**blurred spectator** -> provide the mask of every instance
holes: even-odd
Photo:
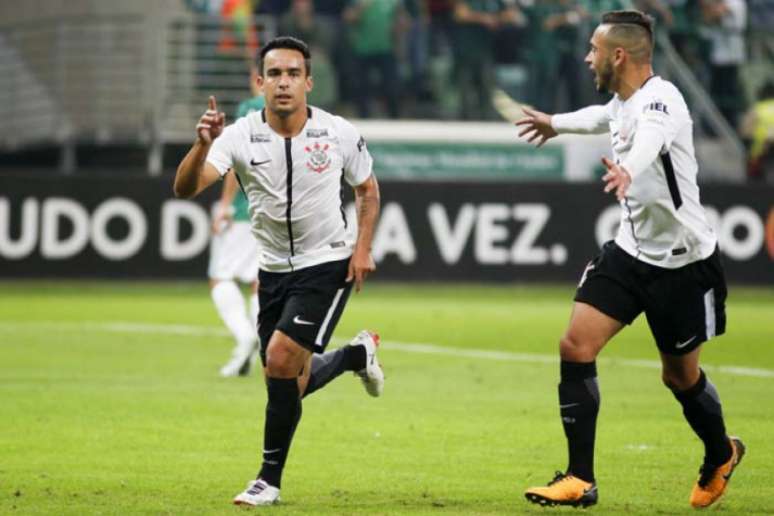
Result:
[[[540,111],[553,112],[575,111],[584,105],[581,95],[581,83],[578,79],[586,74],[582,67],[581,54],[578,50],[587,46],[586,42],[581,41],[581,23],[589,14],[574,0],[544,0],[536,2],[526,11],[529,21],[531,50],[529,57],[532,96],[532,102]],[[557,93],[563,85],[565,90],[567,101],[563,106],[557,105]]]
[[[351,50],[349,46],[349,40],[345,24],[343,20],[343,13],[349,0],[313,0],[315,19],[315,27],[332,36],[330,47],[326,47],[327,56],[334,70],[336,87],[336,100],[352,98],[356,92],[351,78],[356,71]]]
[[[747,9],[745,0],[702,0],[701,4],[703,19],[707,25],[705,33],[710,43],[709,63],[710,67],[710,94],[721,112],[731,126],[736,129],[739,115],[744,109],[744,101],[739,82],[739,68],[746,60],[746,52],[744,35],[747,23]]]
[[[774,59],[774,47],[772,35],[772,30],[774,27],[774,0],[748,0],[749,18],[749,29],[748,36],[751,59],[765,59],[770,60]]]
[[[406,41],[406,55],[408,63],[409,72],[407,93],[414,101],[427,99],[430,95],[428,81],[429,45],[429,14],[427,2],[423,0],[404,0],[404,6],[408,19],[408,29]]]
[[[609,11],[622,10],[628,8],[628,3],[623,0],[580,0],[580,5],[589,16],[586,27],[592,29],[588,32],[591,32],[601,21],[602,14]],[[533,0],[538,2],[541,0]]]
[[[663,28],[671,30],[674,24],[674,16],[672,8],[673,4],[681,4],[691,0],[633,0],[633,7],[652,16],[657,22],[655,26],[656,30]]]
[[[701,75],[703,66],[703,52],[702,43],[699,31],[701,17],[698,3],[692,0],[664,0],[669,5],[671,22],[668,26],[670,40],[677,52],[695,75]]]
[[[314,67],[312,75],[315,87],[309,95],[309,103],[327,110],[334,108],[338,97],[336,73],[331,63],[331,56],[335,46],[336,36],[330,25],[320,22],[315,12],[312,0],[292,0],[291,9],[281,17],[278,26],[278,32],[283,35],[289,35],[299,38],[307,43],[314,57]]]
[[[392,119],[399,116],[398,97],[401,86],[397,63],[395,42],[396,32],[402,29],[401,24],[404,14],[401,0],[351,0],[343,15],[345,21],[350,24],[350,43],[358,69],[351,77],[358,82],[354,94],[359,116],[364,118],[371,117],[371,102],[378,95],[385,99],[388,114]],[[372,79],[378,75],[377,81]]]
[[[757,101],[746,114],[743,121],[741,131],[743,136],[749,143],[748,176],[752,179],[761,180],[769,176],[774,177],[774,81],[769,81],[760,90]]]
[[[454,22],[453,18],[454,4],[454,0],[425,0],[430,21],[430,54],[434,56],[450,53]]]
[[[287,12],[290,8],[291,0],[259,0],[254,2],[256,9],[256,13],[262,14],[266,14],[275,16],[279,16]]]
[[[333,47],[334,36],[329,27],[319,23],[315,12],[313,0],[292,0],[290,8],[285,14],[280,17],[278,28],[278,33],[284,35],[288,35],[296,37],[304,41],[311,47],[322,48],[327,54]]]
[[[454,61],[454,75],[460,101],[459,117],[464,120],[493,118],[495,113],[491,101],[492,86],[495,82],[494,73],[494,44],[497,31],[507,25],[526,25],[526,18],[513,0],[456,0],[453,13],[455,24],[453,45]]]

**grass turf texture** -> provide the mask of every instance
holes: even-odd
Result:
[[[259,378],[219,379],[216,373],[231,349],[203,284],[0,282],[0,514],[241,514],[245,509],[228,505],[259,466],[265,391]],[[522,493],[527,486],[546,483],[566,462],[565,442],[558,416],[556,389],[558,370],[557,341],[567,322],[573,287],[404,286],[370,283],[362,294],[353,296],[335,335],[346,340],[364,326],[381,332],[384,344],[380,355],[388,377],[383,398],[369,399],[353,375],[345,375],[307,400],[285,474],[281,506],[260,510],[273,514],[479,514],[568,512],[574,509],[543,509],[527,504]],[[597,464],[600,504],[591,510],[599,514],[689,514],[688,497],[701,460],[701,445],[683,420],[678,404],[661,384],[658,369],[635,361],[658,359],[642,317],[604,349],[599,366],[602,402],[598,431]],[[760,514],[773,511],[774,488],[771,396],[774,379],[716,371],[709,373],[721,395],[730,432],[742,435],[749,451],[719,509],[724,514]],[[731,288],[728,334],[705,346],[703,363],[774,370],[774,291]],[[513,355],[481,358],[416,352],[401,343],[426,343],[445,348],[539,354],[538,358]],[[121,321],[136,326],[106,326]]]

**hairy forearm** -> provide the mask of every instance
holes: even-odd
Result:
[[[358,234],[355,247],[355,251],[363,251],[370,252],[375,228],[380,208],[380,198],[378,188],[372,188],[367,191],[362,193],[356,193],[356,203],[358,227]]]
[[[556,114],[551,117],[551,125],[556,132],[561,133],[596,134],[603,133],[608,131],[608,121],[606,107],[603,105],[594,105],[569,113]]]
[[[176,197],[183,198],[190,198],[195,196],[200,190],[200,178],[210,146],[199,141],[197,141],[188,152],[178,167],[174,184],[174,193]]]

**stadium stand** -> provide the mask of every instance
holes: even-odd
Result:
[[[244,81],[248,62],[260,41],[282,32],[321,35],[313,42],[320,81],[315,103],[349,116],[357,114],[353,77],[358,73],[349,27],[342,17],[347,1],[321,0],[211,2],[207,0],[72,1],[66,2],[38,1],[0,5],[0,65],[9,72],[0,77],[0,114],[15,122],[0,128],[0,166],[31,167],[41,162],[67,173],[86,168],[161,173],[176,162],[207,96],[214,93],[227,113],[247,94]],[[495,64],[494,109],[480,109],[480,120],[503,120],[502,103],[530,103],[548,111],[567,110],[600,98],[592,89],[591,82],[557,74],[570,60],[581,61],[597,12],[623,3],[588,0],[563,2],[510,2],[518,10],[520,22],[500,26],[492,51]],[[746,150],[732,120],[724,116],[708,93],[710,68],[706,31],[711,26],[703,11],[675,0],[667,2],[638,2],[660,18],[657,69],[683,89],[695,115],[699,158],[707,165],[704,178],[743,181]],[[405,0],[395,19],[395,52],[399,73],[389,86],[398,96],[401,119],[456,120],[462,110],[454,73],[455,47],[459,24],[450,0]],[[749,3],[749,59],[740,65],[741,92],[735,102],[740,116],[757,100],[755,95],[771,76],[774,39],[761,25],[773,11],[770,0],[757,0]],[[376,119],[386,118],[392,109],[377,98],[369,115]],[[537,70],[535,63],[550,63],[549,68]],[[549,79],[557,88],[540,87]],[[556,37],[534,37],[546,31]],[[574,73],[586,77],[582,65]]]

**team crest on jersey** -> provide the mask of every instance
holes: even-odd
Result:
[[[307,167],[312,171],[317,173],[321,173],[328,169],[331,163],[331,159],[328,153],[329,145],[327,144],[321,145],[318,143],[313,144],[315,145],[305,147],[305,150],[309,155],[307,163]]]

